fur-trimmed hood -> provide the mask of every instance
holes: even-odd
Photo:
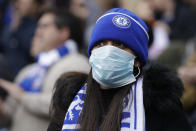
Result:
[[[184,89],[181,80],[178,78],[176,73],[167,67],[158,64],[152,63],[149,64],[149,65],[144,68],[144,85],[143,89],[144,95],[144,100],[145,110],[152,110],[150,109],[156,110],[160,112],[169,112],[177,110],[179,108],[179,104],[181,106],[180,102],[180,98],[182,95]]]

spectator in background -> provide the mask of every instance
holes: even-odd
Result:
[[[31,40],[34,34],[37,24],[37,22],[42,12],[45,7],[45,0],[16,0],[13,4],[12,15],[12,19],[11,24],[9,27],[5,27],[3,32],[1,36],[0,43],[3,49],[2,50],[10,65],[14,75],[16,75],[21,68],[30,63],[33,61],[32,57],[30,56],[30,52]]]
[[[79,21],[80,22],[77,18],[72,15],[67,11],[59,10],[49,10],[43,13],[45,14],[40,18],[37,29],[35,35],[35,36],[32,42],[32,46],[30,51],[32,56],[37,57],[42,52],[46,52],[59,46],[63,44],[64,43],[67,49],[67,52],[65,53],[70,53],[74,52],[74,53],[78,52],[78,48],[79,44],[76,41],[78,32],[80,32],[78,25]]]
[[[74,16],[67,12],[49,10],[45,12],[39,21],[34,40],[32,47],[31,46],[33,55],[37,57],[37,62],[28,68],[28,69],[24,74],[22,79],[17,83],[12,83],[2,79],[0,81],[0,86],[6,90],[10,96],[5,103],[0,105],[2,114],[7,115],[12,117],[12,122],[11,131],[42,131],[47,129],[49,122],[48,115],[50,100],[52,93],[52,89],[47,86],[43,86],[44,80],[45,77],[51,67],[65,56],[77,53],[77,46],[73,39],[71,40],[73,34],[78,30],[77,26],[78,24]],[[84,69],[84,63],[75,58],[76,60],[75,62],[74,59],[69,60],[70,64],[71,65],[67,64],[64,66],[64,70],[68,70],[77,67],[80,69]],[[9,102],[13,100],[16,106],[11,106]]]
[[[194,12],[195,12],[193,8],[195,8],[195,6],[193,6],[190,9],[191,5],[195,5],[193,1],[192,3],[191,0],[164,0],[166,1],[160,0],[148,0],[151,6],[151,7],[155,13],[155,15],[156,19],[160,20],[168,24],[171,30],[170,37],[173,40],[187,40],[193,37],[195,37],[194,36],[196,32],[196,28],[195,23],[196,23],[195,18],[196,17]]]
[[[187,114],[188,119],[190,123],[193,128],[193,131],[196,131],[196,52],[195,48],[196,44],[196,38],[192,40],[193,43],[191,44],[194,44],[194,48],[193,46],[192,48],[194,49],[194,53],[188,57],[187,61],[178,69],[178,73],[183,82],[185,89],[185,91],[183,95],[181,101],[182,99],[183,106]]]
[[[72,101],[77,93],[84,84],[85,83],[87,78],[87,74],[78,72],[67,72],[69,73],[64,73],[64,74],[60,76],[56,82],[54,89],[53,88],[54,92],[53,95],[50,109],[51,121],[47,131],[61,131],[64,119],[65,114],[67,111],[65,110],[69,107],[66,107],[67,100],[68,101]],[[70,97],[66,97],[70,95],[67,94],[71,94]]]
[[[144,0],[140,0],[140,2],[137,2],[136,6],[135,7],[135,13],[143,19],[147,23],[152,27],[153,31],[154,39],[151,48],[149,50],[149,59],[151,60],[155,60],[168,48],[170,43],[169,34],[169,28],[167,24],[159,20],[155,19],[155,15],[154,12],[150,6],[149,2]]]
[[[170,23],[171,31],[171,39],[177,40],[175,39],[184,40],[186,41],[192,38],[196,35],[196,4],[195,0],[175,0],[176,2],[175,10],[174,14],[174,18],[172,22]]]
[[[89,16],[89,12],[90,14],[88,7],[87,9],[86,2],[88,0],[71,0],[70,2],[70,6],[69,9],[71,13],[72,11],[72,14],[76,16],[82,20],[87,20],[85,19]]]
[[[53,2],[56,8],[60,9],[64,10],[62,9],[66,9],[68,10],[75,16],[81,19],[81,20],[85,20],[89,15],[90,11],[89,13],[89,10],[86,5],[87,4],[87,0],[65,0],[67,1],[63,0],[53,0]]]
[[[79,19],[80,19],[79,28],[80,26],[80,32],[78,32],[76,41],[80,44],[79,47],[80,52],[85,53],[87,52],[85,51],[84,50],[84,32],[86,24],[87,17],[88,17],[90,12],[87,6],[86,7],[87,0],[52,0],[54,4],[55,8],[59,9],[64,10],[66,9],[70,11],[70,13]]]
[[[193,37],[195,33],[195,26],[194,13],[190,14],[190,8],[187,8],[184,1],[178,0],[168,0],[164,1],[160,0],[147,0],[148,3],[154,15],[154,20],[153,24],[154,30],[154,41],[152,47],[149,51],[149,57],[151,60],[155,60],[157,62],[168,66],[176,70],[177,70],[182,63],[183,61],[184,56],[187,43],[186,41]]]

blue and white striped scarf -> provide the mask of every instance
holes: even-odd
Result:
[[[145,114],[143,102],[143,87],[142,89],[143,82],[143,78],[140,78],[134,85],[133,83],[132,89],[128,95],[124,98],[124,106],[122,114],[121,127],[121,131],[145,131]],[[75,97],[67,111],[62,129],[62,131],[74,131],[80,128],[80,126],[77,122],[83,107],[86,93],[86,86],[85,87],[84,85]]]
[[[67,40],[63,45],[58,48],[52,50],[47,52],[43,52],[38,55],[36,64],[29,70],[25,77],[19,84],[22,89],[27,92],[34,93],[40,92],[41,91],[41,87],[45,76],[47,72],[50,67],[64,56],[68,54],[75,53],[77,53],[77,48],[76,43],[72,40]]]

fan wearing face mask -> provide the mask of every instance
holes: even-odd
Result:
[[[89,61],[91,68],[86,84],[78,91],[74,99],[66,104],[69,105],[65,115],[65,119],[63,124],[62,131],[70,131],[74,130],[85,131],[192,131],[186,119],[180,103],[180,99],[183,89],[181,82],[172,71],[165,67],[154,64],[149,64],[144,68],[147,63],[148,51],[148,40],[149,42],[148,28],[143,20],[130,11],[122,8],[115,8],[108,11],[99,18],[96,23],[92,32],[91,39],[88,49]]]

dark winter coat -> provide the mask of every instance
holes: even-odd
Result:
[[[187,119],[181,105],[180,98],[182,96],[183,90],[183,86],[180,80],[176,75],[176,74],[169,69],[170,68],[165,67],[155,64],[151,64],[145,69],[144,74],[144,84],[143,88],[144,96],[144,102],[146,118],[146,127],[147,131],[193,131],[188,123]]]
[[[146,127],[147,131],[192,131],[192,130],[184,114],[180,100],[183,91],[183,87],[181,82],[174,72],[167,68],[159,65],[154,64],[150,64],[149,66],[144,69],[144,85],[143,87],[145,112],[146,116]],[[79,88],[73,93],[74,92],[65,94],[69,94],[73,97],[68,96],[69,100],[68,99],[64,105],[65,109],[67,110],[74,97],[79,89]],[[51,123],[47,131],[60,131],[56,128],[60,127],[54,123]]]

